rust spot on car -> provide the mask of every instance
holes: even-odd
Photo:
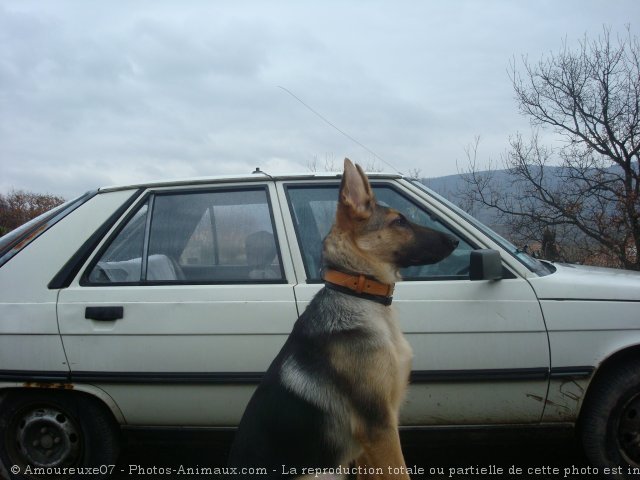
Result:
[[[11,249],[17,252],[19,251],[34,238],[40,234],[41,232],[45,230],[46,226],[47,225],[41,225],[31,232],[24,238]]]
[[[74,389],[74,385],[70,383],[57,383],[35,382],[26,382],[22,384],[26,388],[54,389],[63,390],[70,390]]]

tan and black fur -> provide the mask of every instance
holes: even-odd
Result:
[[[404,475],[388,475],[388,467],[404,467],[398,431],[398,415],[410,375],[412,352],[400,329],[392,307],[363,296],[333,288],[329,285],[319,291],[297,321],[288,339],[268,370],[246,409],[230,454],[229,466],[238,467],[266,467],[268,477],[299,477],[309,473],[305,468],[331,469],[356,464],[370,470],[381,467],[384,476],[400,478]],[[335,224],[323,242],[323,259],[325,267],[354,275],[364,275],[379,282],[392,285],[400,279],[399,268],[434,263],[448,256],[457,245],[457,240],[449,235],[413,224],[395,210],[376,204],[371,187],[362,169],[345,159]]]

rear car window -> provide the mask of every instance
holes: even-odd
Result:
[[[273,223],[271,208],[265,187],[251,189],[152,193],[127,220],[90,267],[83,282],[94,285],[174,283],[248,283],[282,282],[284,278]]]

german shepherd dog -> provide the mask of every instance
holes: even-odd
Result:
[[[409,380],[412,350],[402,334],[390,303],[394,284],[400,279],[399,268],[434,263],[446,258],[457,246],[458,241],[452,236],[411,223],[398,211],[377,204],[364,171],[345,158],[335,223],[323,243],[323,254],[325,286],[315,296],[295,324],[288,339],[266,373],[245,410],[230,453],[229,467],[234,467],[238,476],[264,479],[315,476],[319,473],[334,478],[356,473],[363,477],[408,479],[398,432],[399,409]],[[255,469],[263,469],[258,476]]]

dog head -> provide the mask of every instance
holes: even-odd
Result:
[[[447,257],[458,245],[458,240],[451,235],[412,223],[397,210],[377,204],[369,182],[366,175],[359,165],[354,165],[349,159],[345,159],[344,172],[340,189],[335,223],[323,243],[323,258],[328,267],[344,271],[348,273],[369,275],[385,283],[392,283],[399,279],[399,268],[435,263]]]

